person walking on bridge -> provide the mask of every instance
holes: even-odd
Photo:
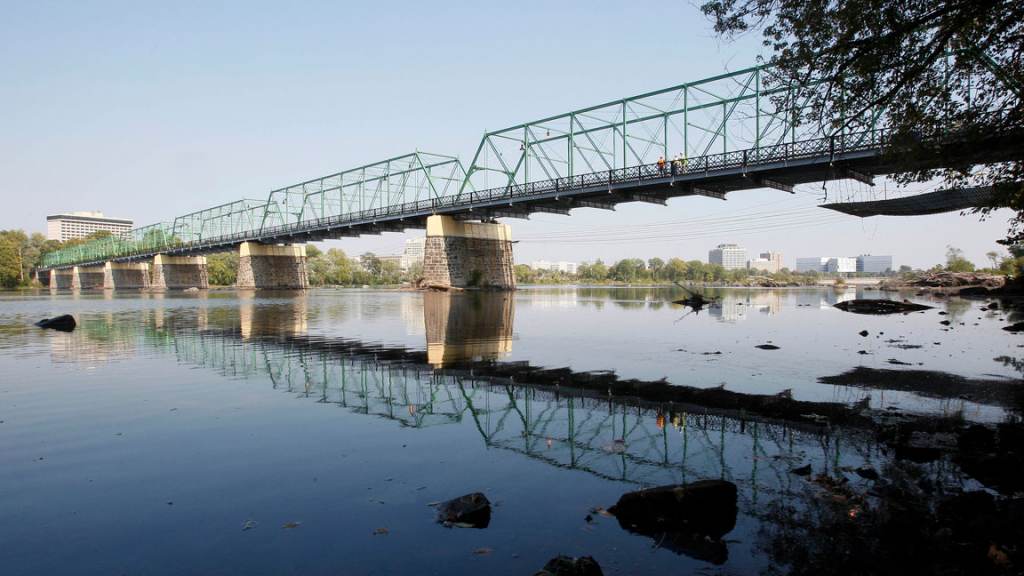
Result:
[[[657,163],[658,172],[662,177],[665,173],[666,161],[664,156],[659,156]]]

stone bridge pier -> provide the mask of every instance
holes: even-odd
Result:
[[[150,287],[150,277],[149,264],[145,263],[137,263],[107,262],[104,267],[104,289],[145,289]]]
[[[512,290],[516,288],[510,226],[504,224],[469,222],[460,221],[448,216],[435,215],[428,217],[424,257],[424,279],[427,283],[466,288],[486,288]]]
[[[72,270],[72,289],[92,289],[104,287],[104,266],[75,266]]]
[[[52,269],[49,271],[50,279],[47,285],[52,289],[70,289],[72,288],[74,272],[70,267],[65,269]]]
[[[205,257],[170,256],[158,253],[154,258],[152,266],[152,275],[149,286],[153,290],[184,289],[193,288],[205,289],[209,287],[208,280],[207,263]]]
[[[309,285],[305,244],[285,245],[271,245],[252,242],[243,242],[239,248],[239,260],[235,287],[242,289],[307,289]]]

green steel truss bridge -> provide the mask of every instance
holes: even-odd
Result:
[[[241,199],[133,230],[124,236],[99,239],[46,254],[40,270],[146,259],[157,254],[192,255],[229,250],[242,242],[293,243],[425,227],[426,217],[440,214],[462,219],[487,221],[507,217],[527,218],[533,212],[564,214],[581,207],[613,210],[621,202],[666,203],[667,198],[696,195],[723,199],[731,191],[771,187],[790,192],[796,184],[849,178],[871,184],[873,176],[894,171],[883,156],[885,133],[875,128],[882,113],[868,110],[860,125],[872,127],[864,132],[824,134],[816,127],[794,122],[805,105],[796,88],[772,77],[773,68],[758,66],[577,110],[485,133],[467,168],[457,157],[417,151],[270,191],[265,199]],[[658,157],[686,159],[678,165],[671,162],[662,170],[656,163]],[[791,103],[780,111],[779,100]]]

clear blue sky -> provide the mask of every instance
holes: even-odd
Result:
[[[242,197],[262,198],[273,188],[417,149],[458,155],[468,161],[483,131],[751,65],[760,49],[757,36],[729,43],[716,39],[694,3],[591,1],[587,2],[392,2],[29,2],[5,4],[0,25],[0,171],[5,210],[0,211],[0,227],[44,231],[46,214],[75,210],[99,210],[143,225]],[[842,219],[814,209],[821,186],[807,186],[794,197],[777,191],[738,192],[727,202],[708,199],[675,199],[667,207],[623,205],[614,213],[578,209],[571,217],[536,215],[531,221],[511,220],[518,259],[612,260],[635,256],[706,258],[708,249],[721,242],[737,241],[753,250],[782,250],[789,266],[797,255],[894,254],[897,262],[926,267],[942,259],[947,243],[957,245],[979,264],[1004,231],[1007,213],[985,222],[955,214],[907,219]],[[405,235],[388,235],[328,242],[353,254],[369,250],[387,254],[401,249]],[[832,194],[857,189],[851,185],[832,184]]]

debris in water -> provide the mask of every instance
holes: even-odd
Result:
[[[242,531],[247,531],[255,528],[259,523],[254,520],[246,520],[241,527]]]
[[[867,337],[869,334],[870,333],[866,330],[863,330],[859,332],[859,335],[863,337]]]
[[[377,528],[373,530],[373,534],[374,536],[379,535],[387,535],[389,534],[389,530],[388,528],[380,527],[382,528]]]
[[[881,299],[855,299],[834,304],[834,307],[843,311],[859,314],[870,314],[881,315],[899,313],[905,313],[921,311],[933,308],[927,305],[917,304],[906,300],[902,301],[897,301]]]
[[[536,573],[535,576],[603,576],[603,572],[597,562],[591,556],[586,556],[575,558],[567,556],[558,556],[547,563],[542,570]]]
[[[290,521],[282,525],[282,529],[293,529],[299,527],[301,524],[301,522],[295,521]]]
[[[481,547],[474,550],[472,555],[479,556],[485,556],[489,555],[493,552],[492,548],[485,547]]]
[[[448,526],[486,528],[489,524],[491,513],[491,504],[485,495],[480,492],[474,492],[448,501],[438,505],[437,521]]]
[[[811,463],[801,467],[791,469],[790,472],[797,475],[802,476],[807,476],[811,474],[812,470]]]
[[[761,345],[756,345],[755,348],[756,348],[764,350],[776,350],[780,349],[780,347],[773,344],[759,344]]]

